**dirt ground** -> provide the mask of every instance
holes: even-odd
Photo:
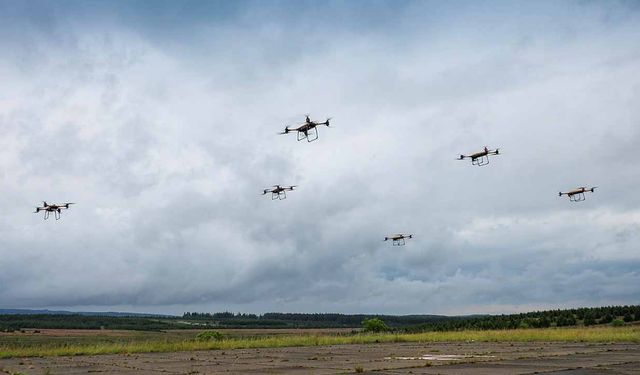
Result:
[[[640,344],[546,343],[472,343],[384,344],[262,349],[245,349],[143,354],[11,359],[0,360],[0,374],[146,374],[339,374],[360,372],[374,374],[522,374],[547,373],[580,375],[603,374],[640,374]]]

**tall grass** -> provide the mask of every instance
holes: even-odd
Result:
[[[230,338],[217,341],[205,342],[193,340],[169,341],[160,339],[140,342],[128,342],[60,345],[60,343],[46,342],[33,346],[22,346],[17,343],[0,345],[0,358],[42,356],[118,354],[204,350],[219,350],[257,348],[269,348],[303,346],[317,346],[355,344],[413,342],[463,342],[468,341],[493,342],[623,342],[640,343],[640,327],[627,326],[623,327],[561,328],[505,330],[478,331],[474,330],[446,332],[431,332],[411,334],[380,333],[376,334],[359,334],[339,336],[333,335],[314,335],[272,336],[248,338]]]

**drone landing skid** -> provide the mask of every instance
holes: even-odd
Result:
[[[312,142],[318,139],[318,133],[316,128],[311,129],[305,132],[303,131],[298,131],[297,136],[297,140],[300,141],[306,139],[307,139],[307,142]]]
[[[474,159],[472,159],[472,165],[483,166],[489,164],[489,159],[488,155],[485,155],[485,156]]]
[[[272,200],[277,200],[275,199],[282,200],[286,199],[286,193],[287,192],[283,191],[279,193],[272,192]]]
[[[580,193],[572,195],[569,197],[571,202],[578,202],[586,200],[585,194],[583,193]]]
[[[53,211],[55,220],[59,220],[61,217],[61,213],[56,211]],[[44,214],[44,220],[47,220],[50,216],[51,211],[45,211]]]
[[[403,239],[393,240],[392,245],[395,246],[404,246],[406,243],[404,237]]]

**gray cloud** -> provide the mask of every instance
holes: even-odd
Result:
[[[0,216],[0,305],[10,307],[56,307],[174,312],[197,310],[382,312],[387,313],[468,313],[517,311],[534,308],[638,302],[640,202],[635,194],[640,177],[633,156],[638,134],[640,84],[637,9],[623,5],[531,5],[528,13],[511,6],[493,13],[468,3],[458,9],[411,2],[391,11],[384,3],[364,13],[344,5],[284,9],[247,4],[231,9],[217,9],[213,20],[190,14],[192,23],[168,19],[166,29],[157,24],[166,10],[158,9],[144,22],[132,22],[140,12],[117,3],[113,9],[69,8],[63,5],[4,12],[12,21],[1,25],[0,100],[0,173],[4,215]],[[320,129],[320,141],[308,144],[276,133],[306,112],[315,117],[334,116],[332,129]],[[57,222],[44,222],[28,210],[42,200],[79,202]],[[487,168],[477,168],[452,159],[486,145],[504,150]],[[601,186],[586,202],[575,205],[557,197],[557,191],[585,184]],[[272,203],[260,190],[276,183],[301,185],[286,201]],[[396,231],[417,234],[405,248],[391,248],[381,238]],[[305,29],[298,16],[318,20]],[[322,17],[341,14],[322,25]]]

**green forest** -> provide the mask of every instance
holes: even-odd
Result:
[[[454,319],[443,321],[426,323],[404,328],[408,332],[441,331],[450,331],[471,329],[478,330],[512,329],[523,328],[540,328],[574,326],[588,326],[608,324],[619,325],[640,321],[640,305],[633,306],[614,306],[540,311],[506,315],[495,315],[458,319]]]
[[[424,315],[406,315],[402,316],[382,315],[319,313],[266,313],[261,315],[229,312],[209,313],[188,312],[179,317],[117,316],[100,316],[76,314],[38,314],[34,315],[22,314],[12,314],[0,315],[0,331],[8,332],[25,329],[107,329],[153,331],[159,331],[172,329],[249,328],[360,328],[365,320],[375,318],[382,320],[389,329],[406,332],[451,331],[470,329],[484,330],[526,328],[536,328],[603,325],[603,324],[622,325],[640,321],[640,305],[632,306],[615,306],[539,311],[519,314],[499,315],[454,316]]]

